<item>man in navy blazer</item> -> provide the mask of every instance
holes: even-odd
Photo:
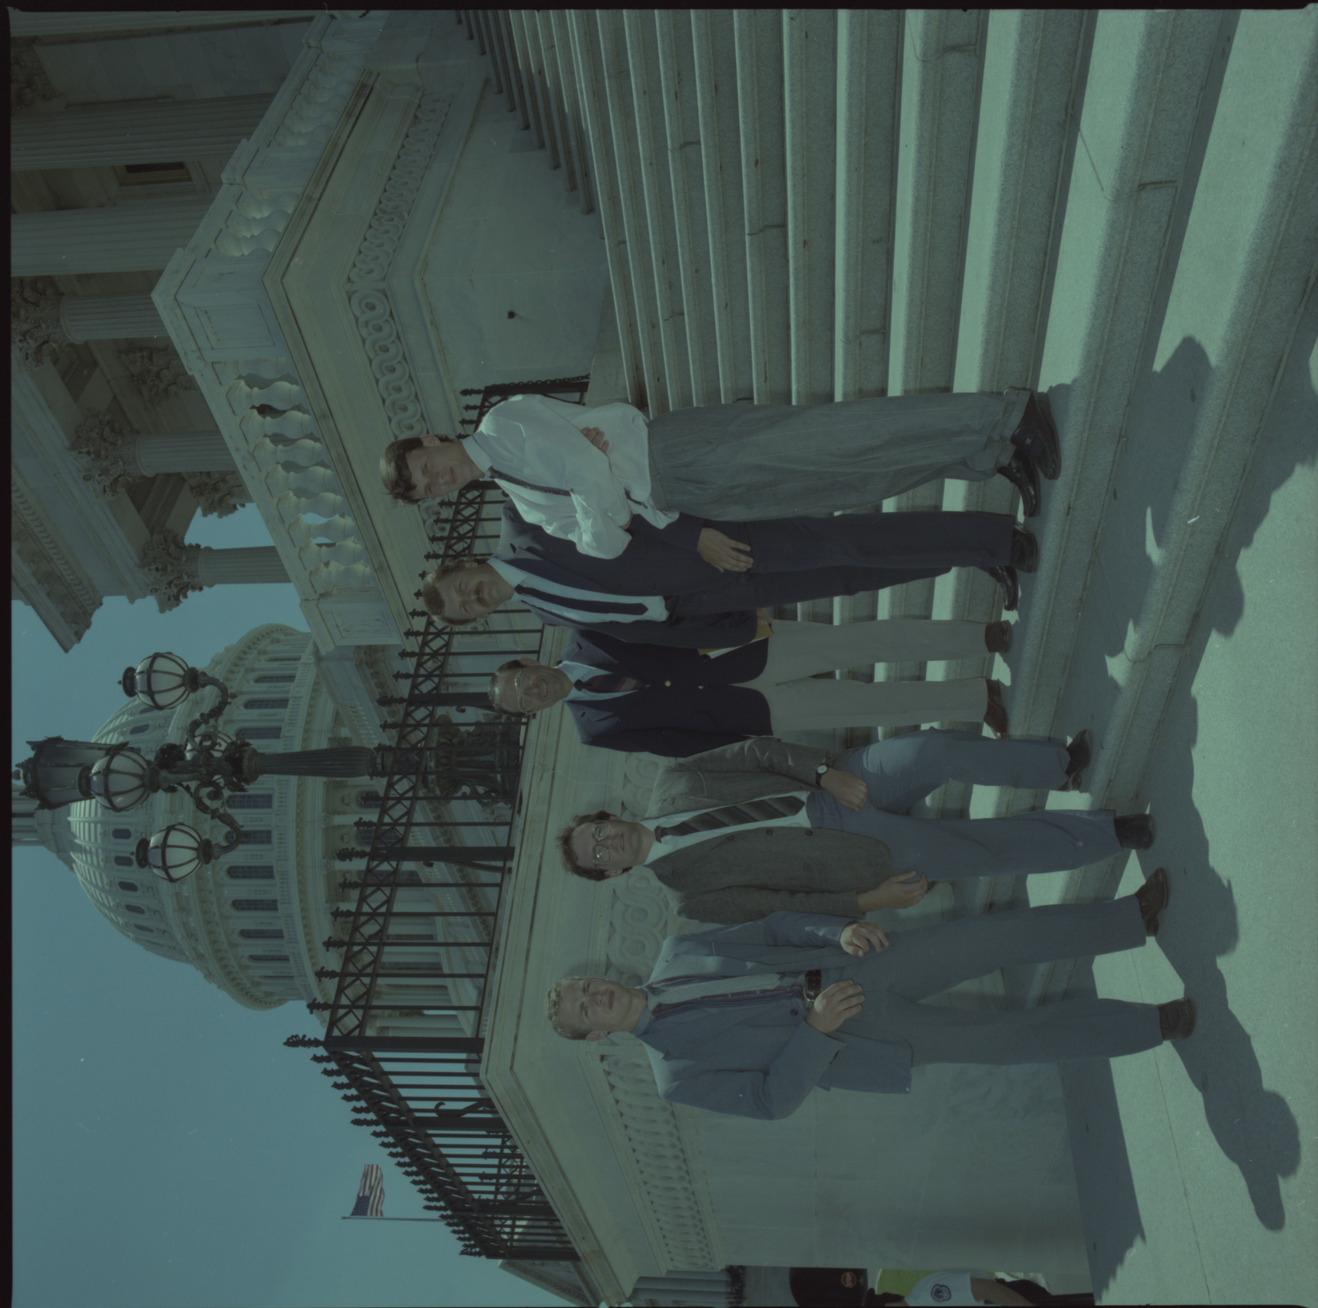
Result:
[[[563,701],[584,744],[628,752],[645,751],[673,759],[700,753],[753,736],[836,726],[895,727],[942,721],[983,720],[1001,736],[1009,726],[1000,683],[979,678],[933,681],[866,682],[813,677],[817,673],[887,661],[972,658],[1009,649],[1010,624],[893,619],[841,626],[819,623],[780,622],[772,635],[712,656],[690,649],[625,641],[597,632],[574,632],[556,668],[524,656],[506,662],[492,675],[489,690],[492,705],[501,712],[531,714]]]
[[[1120,951],[1140,946],[1154,932],[1168,897],[1167,876],[1160,868],[1135,895],[1104,903],[1066,904],[980,915],[887,935],[875,923],[780,911],[755,922],[667,938],[649,980],[638,988],[596,977],[565,977],[547,995],[547,1018],[560,1036],[595,1042],[617,1032],[631,1032],[646,1045],[661,1098],[714,1112],[764,1119],[782,1119],[796,1110],[815,1086],[883,1093],[909,1093],[912,1067],[930,1063],[1011,1064],[1111,1057],[1145,1050],[1192,1033],[1195,1013],[1189,998],[1158,1005],[1103,999],[1069,999],[1024,1009],[988,1010],[926,1005],[921,1000],[997,968]]]
[[[515,596],[544,622],[616,635],[621,639],[698,648],[719,648],[747,643],[755,634],[757,608],[869,591],[938,575],[956,566],[975,566],[991,573],[1004,586],[1004,608],[1014,608],[1019,593],[1016,572],[1037,569],[1037,543],[1010,515],[941,512],[858,514],[711,525],[737,533],[749,545],[749,569],[725,572],[675,540],[679,529],[697,532],[708,523],[684,517],[661,533],[634,523],[632,544],[617,558],[596,558],[524,521],[510,503],[504,506],[500,543],[491,557],[455,559],[432,572],[422,586],[427,611],[449,625],[464,625],[492,612]]]

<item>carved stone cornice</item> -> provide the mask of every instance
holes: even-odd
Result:
[[[234,512],[242,505],[251,502],[251,495],[237,472],[186,472],[182,474],[198,504],[203,515],[226,516]]]
[[[40,615],[64,648],[71,648],[89,628],[94,611],[102,604],[102,598],[87,586],[64,557],[57,540],[39,509],[29,498],[21,485],[15,483],[11,489],[11,525],[12,579],[15,587]]]
[[[43,103],[63,100],[51,82],[31,40],[11,40],[10,50],[11,104],[11,116]]]
[[[11,319],[14,344],[27,364],[36,366],[53,361],[69,341],[59,325],[59,306],[62,296],[51,277],[40,276],[14,279],[11,284]]]
[[[202,547],[186,544],[178,533],[167,528],[156,532],[142,550],[141,563],[149,593],[154,597],[161,612],[166,612],[178,606],[188,593],[202,590],[204,585],[200,577],[199,561]]]
[[[120,359],[128,376],[148,404],[156,405],[185,391],[198,389],[178,356],[172,349],[148,347],[120,351]]]
[[[101,413],[88,417],[75,428],[75,439],[69,448],[77,463],[83,468],[82,480],[93,484],[104,494],[113,495],[125,490],[129,484],[143,480],[143,475],[134,458],[133,449],[134,436],[126,431],[118,420],[109,414]]]

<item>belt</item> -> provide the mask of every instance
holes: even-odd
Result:
[[[812,968],[804,973],[803,988],[803,996],[807,1005],[811,1005],[821,992],[822,986],[821,970]]]

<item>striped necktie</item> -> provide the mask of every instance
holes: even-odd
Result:
[[[617,614],[635,616],[643,616],[646,612],[646,604],[611,598],[596,600],[590,600],[579,596],[558,594],[522,583],[514,585],[515,592],[524,598],[546,602],[558,608],[573,610],[578,612],[606,616]]]
[[[670,827],[655,827],[655,837],[660,840],[669,835],[682,836],[795,815],[803,808],[805,800],[798,796],[783,796],[712,809]]]

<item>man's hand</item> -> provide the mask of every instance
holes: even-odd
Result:
[[[607,454],[609,443],[604,437],[602,430],[594,427],[587,427],[580,430],[582,435],[603,452]]]
[[[773,620],[772,616],[767,608],[760,608],[756,610],[757,626],[762,625],[772,629],[772,624]]]
[[[917,904],[927,893],[929,888],[926,875],[914,871],[890,877],[872,890],[857,894],[858,905],[863,912],[887,909],[901,909]]]
[[[844,807],[857,812],[862,811],[868,799],[868,786],[863,780],[846,771],[830,767],[820,779],[820,786]]]
[[[749,570],[753,564],[748,545],[731,539],[719,531],[707,527],[700,530],[697,547],[700,557],[720,571],[731,571],[740,572]]]
[[[863,993],[859,984],[850,980],[844,980],[833,984],[822,991],[813,1002],[812,1009],[806,1020],[808,1024],[825,1035],[830,1034],[849,1018],[859,1013],[863,1004]]]
[[[865,955],[873,944],[875,950],[885,948],[889,942],[885,933],[875,924],[862,921],[849,923],[842,931],[839,938],[840,947],[848,953],[858,957]]]

